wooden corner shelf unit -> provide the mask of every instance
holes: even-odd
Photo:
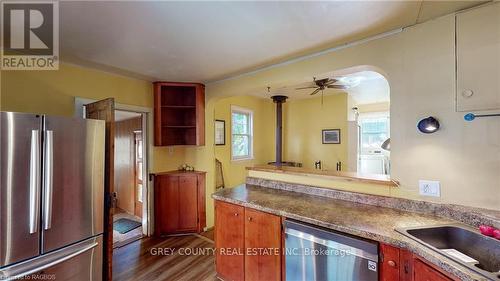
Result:
[[[205,104],[204,85],[197,83],[163,82],[154,82],[154,142],[155,146],[192,145],[205,145],[205,118],[204,113]]]

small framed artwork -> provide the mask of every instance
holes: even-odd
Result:
[[[223,120],[215,120],[215,145],[225,145],[225,121]]]
[[[324,129],[326,130],[322,130],[322,143],[325,144],[341,144],[340,129]]]

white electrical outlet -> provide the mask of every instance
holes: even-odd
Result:
[[[438,181],[423,180],[419,180],[419,191],[420,195],[429,196],[440,197],[440,182]]]

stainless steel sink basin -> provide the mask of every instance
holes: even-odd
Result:
[[[451,259],[492,280],[500,280],[500,241],[483,235],[474,229],[463,226],[455,225],[441,225],[437,226],[432,226],[413,228],[401,228],[395,230],[406,236]]]

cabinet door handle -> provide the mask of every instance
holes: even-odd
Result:
[[[234,213],[234,216],[238,216],[238,213]]]
[[[248,221],[252,221],[252,217],[248,217]]]
[[[390,260],[387,262],[390,267],[396,267],[396,262],[391,260]]]

